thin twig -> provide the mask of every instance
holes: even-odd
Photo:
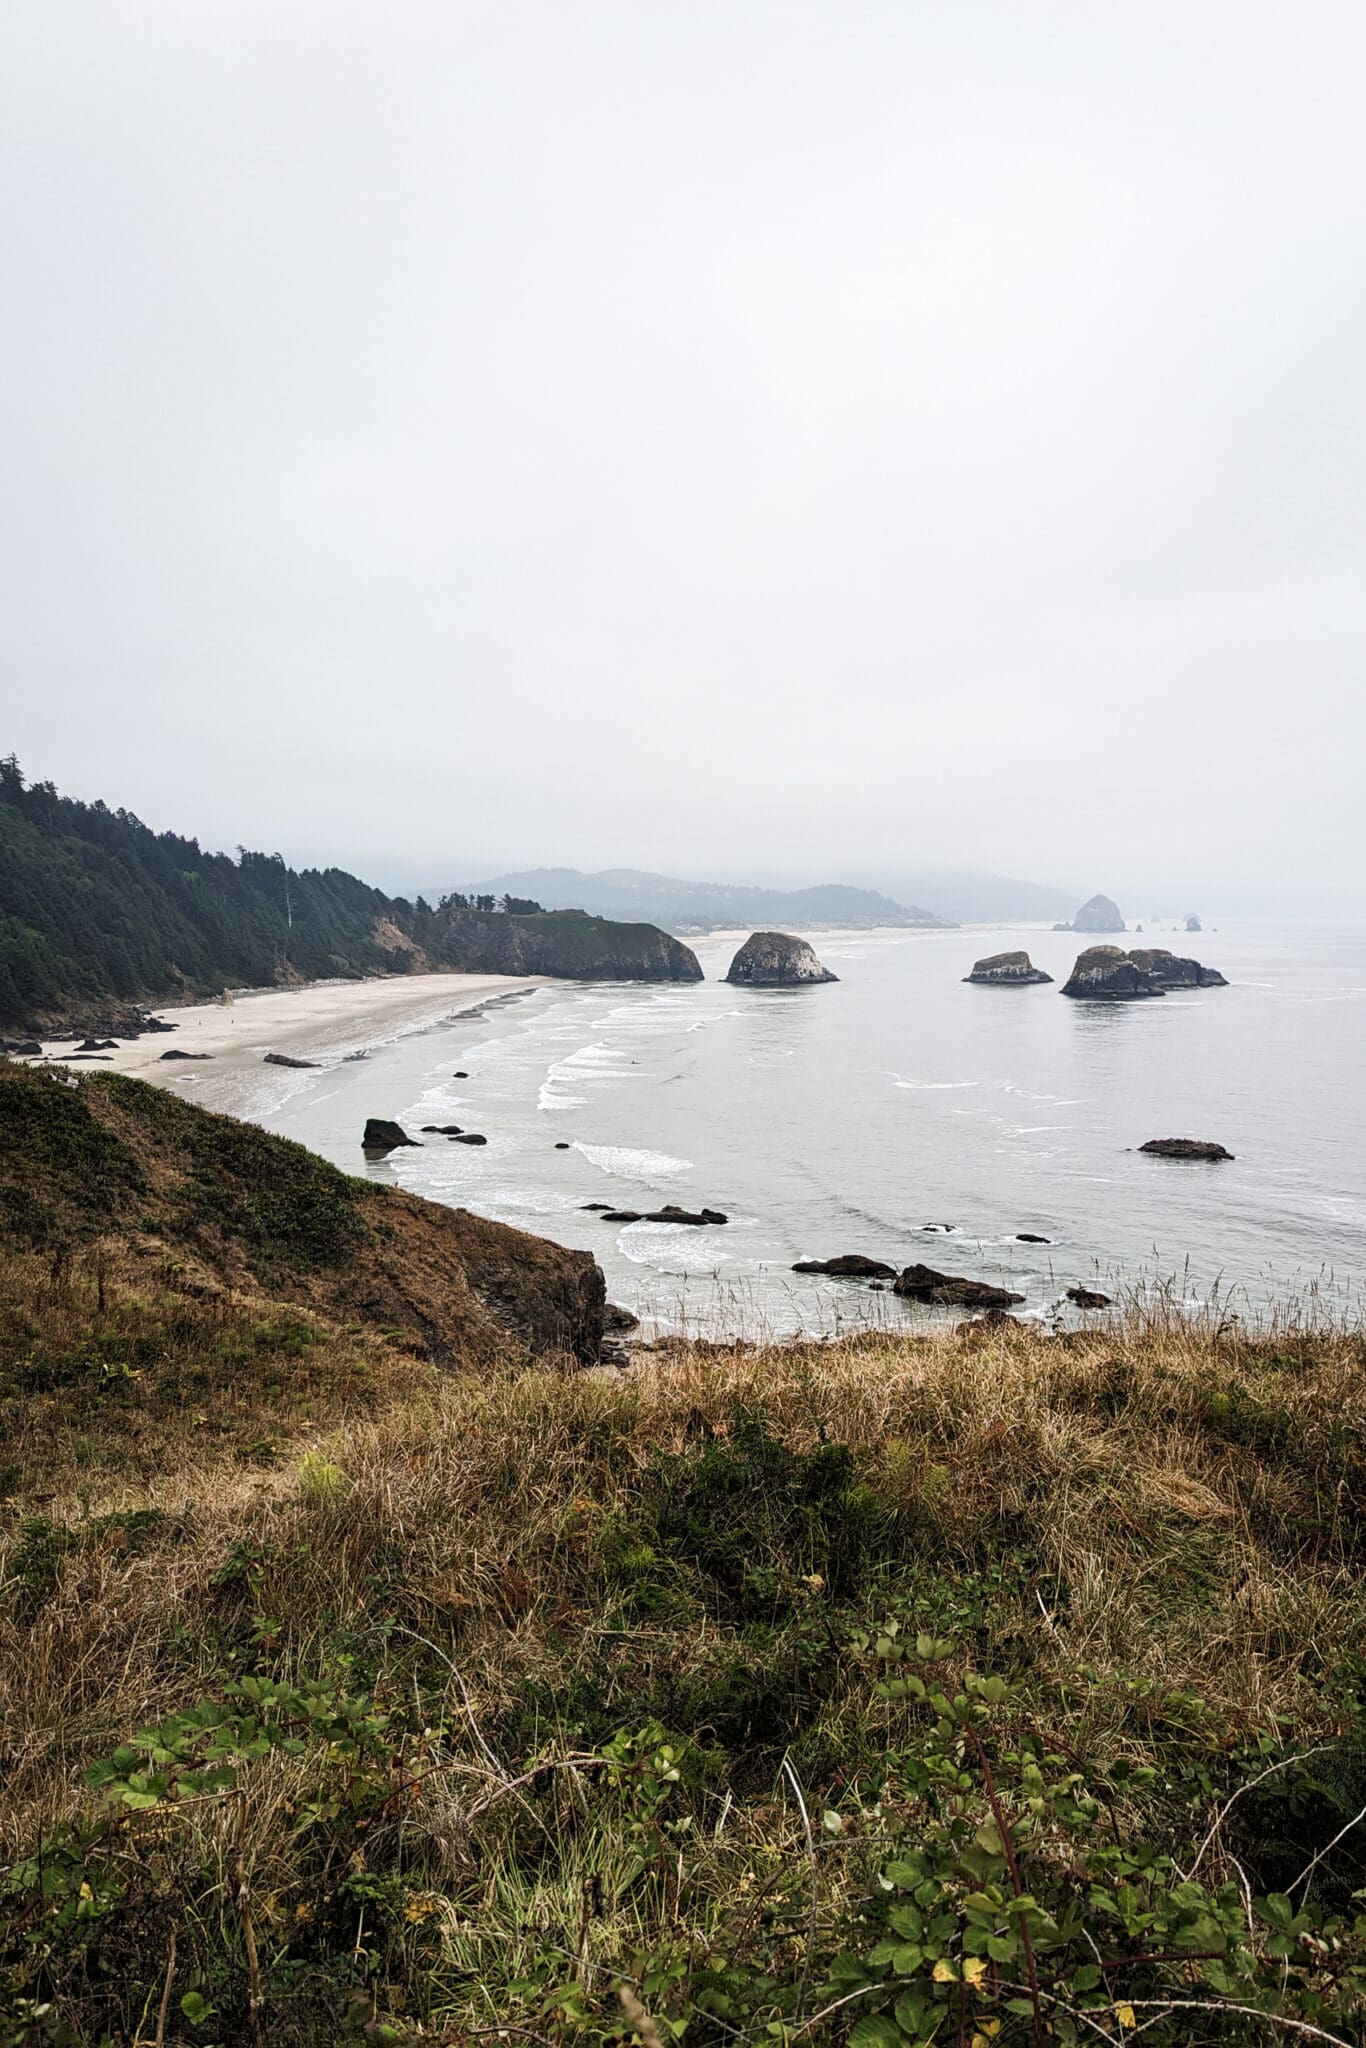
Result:
[[[1238,1787],[1219,1811],[1188,1872],[1183,1874],[1187,1882],[1193,1879],[1204,1857],[1232,1807],[1241,1796],[1272,1776],[1282,1771],[1330,1749],[1334,1745],[1322,1744],[1310,1750],[1279,1761]]]
[[[1308,1882],[1316,1868],[1347,1835],[1366,1818],[1366,1805],[1360,1812],[1340,1830],[1324,1848],[1320,1849],[1305,1868],[1288,1888],[1288,1895],[1292,1893],[1301,1883],[1305,1883],[1307,1895]]]
[[[1011,1830],[1001,1804],[985,1748],[975,1727],[969,1724],[965,1731],[975,1750],[982,1770],[984,1787],[1001,1840],[1014,1895],[1017,1900],[1023,1897],[1024,1889],[1019,1873]],[[1026,1911],[1021,1909],[1018,1919],[1033,2013],[1033,2035],[1036,2048],[1042,2048],[1043,2026],[1039,1998],[1039,1984],[1036,1961]]]
[[[1091,2011],[1118,2012],[1121,2006],[1134,2010],[1155,2010],[1160,2013],[1175,2010],[1195,2010],[1218,2014],[1235,2014],[1259,2020],[1270,2026],[1284,2028],[1328,2044],[1330,2048],[1355,2048],[1353,2044],[1304,2020],[1218,1999],[1206,2000],[1162,1998],[1145,1999],[1125,1998]],[[1057,1999],[1052,2001],[1071,2017],[1083,2017],[1082,2012]]]
[[[819,1884],[813,1836],[809,1816],[800,1785],[789,1758],[784,1756],[783,1769],[791,1784],[796,1797],[804,1828],[810,1876],[811,1897],[808,1927],[807,1946],[794,2007],[794,2016],[800,2020],[814,1953],[819,1903]]]

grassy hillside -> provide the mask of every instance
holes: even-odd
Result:
[[[940,2044],[1357,2042],[1366,2011],[1363,1683],[1366,1679],[1366,1353],[1360,1340],[1326,1336],[1252,1345],[1232,1333],[1138,1325],[1062,1340],[1008,1330],[773,1350],[665,1347],[618,1373],[531,1365],[515,1347],[474,1373],[435,1369],[351,1318],[202,1282],[182,1260],[110,1238],[63,1256],[11,1247],[0,1259],[0,1741],[0,2042],[27,2043],[603,2042]]]
[[[578,915],[480,916],[386,896],[339,869],[293,871],[277,855],[205,853],[194,839],[152,831],[128,812],[60,797],[50,783],[26,784],[13,757],[0,762],[0,1029],[31,1031],[67,1019],[119,1029],[131,1005],[217,994],[221,989],[438,969],[543,973],[567,978],[698,979],[701,972],[689,950],[649,925],[624,926]]]
[[[586,1363],[600,1355],[604,1282],[591,1253],[566,1250],[502,1225],[345,1174],[300,1145],[229,1117],[211,1114],[146,1083],[108,1074],[82,1076],[40,1071],[0,1058],[0,1242],[43,1250],[59,1264],[87,1245],[112,1238],[193,1273],[202,1291],[249,1290],[385,1330],[437,1360],[510,1356],[509,1349],[564,1350]]]

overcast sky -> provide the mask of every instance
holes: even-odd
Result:
[[[1193,901],[1252,884],[1366,905],[1361,789],[1366,735],[1366,8],[1345,0],[384,0],[6,0],[0,25],[0,629],[9,745],[29,773],[224,846],[243,841],[405,886],[541,862],[642,865],[731,880],[967,860],[1087,887],[1170,888]]]

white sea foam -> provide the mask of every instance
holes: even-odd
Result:
[[[574,1147],[592,1164],[610,1176],[638,1179],[648,1181],[691,1170],[692,1162],[662,1152],[618,1146],[606,1146],[579,1143]]]

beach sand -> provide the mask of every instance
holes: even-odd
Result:
[[[191,1079],[225,1081],[261,1064],[269,1051],[328,1064],[402,1033],[423,1029],[542,985],[538,979],[478,974],[438,973],[247,992],[231,1000],[157,1009],[153,1012],[176,1026],[174,1033],[152,1033],[123,1043],[101,1056],[72,1062],[74,1068],[130,1074],[164,1086]],[[61,1061],[80,1040],[43,1040],[50,1061]],[[170,1051],[209,1056],[210,1061],[163,1058]]]

